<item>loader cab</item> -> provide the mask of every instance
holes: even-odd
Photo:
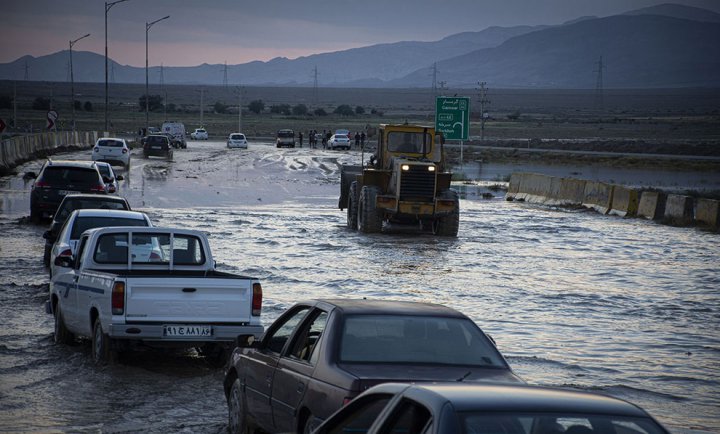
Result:
[[[432,162],[440,166],[441,170],[444,165],[443,154],[443,142],[441,134],[436,134],[434,128],[414,125],[394,125],[382,124],[379,129],[377,151],[373,164],[377,169],[392,170],[393,160],[401,159]]]

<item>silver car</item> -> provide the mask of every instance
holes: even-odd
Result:
[[[233,133],[228,136],[227,142],[227,148],[236,148],[247,149],[248,143],[245,135],[241,133]]]
[[[72,212],[65,222],[54,244],[50,254],[50,279],[60,273],[69,271],[69,269],[59,265],[59,257],[73,257],[77,250],[77,242],[84,231],[95,228],[117,226],[134,226],[149,227],[153,226],[149,218],[145,213],[133,211],[94,209],[80,209]]]

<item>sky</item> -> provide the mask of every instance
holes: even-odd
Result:
[[[121,64],[145,67],[145,24],[170,15],[167,19],[153,25],[148,33],[149,66],[195,66],[204,63],[233,65],[257,60],[266,61],[276,57],[292,58],[377,44],[404,41],[434,41],[463,31],[479,31],[492,26],[558,24],[587,15],[602,17],[669,2],[708,9],[720,13],[720,1],[716,0],[259,0],[126,0],[111,7],[108,13],[108,56]],[[0,0],[0,63],[11,62],[25,55],[37,57],[68,49],[70,41],[90,32],[90,36],[75,43],[73,50],[104,54],[104,22],[105,2],[98,0]]]

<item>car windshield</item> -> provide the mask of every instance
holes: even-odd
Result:
[[[232,136],[231,134],[231,139],[234,140],[243,140],[245,138],[244,135],[240,134],[233,134]]]
[[[293,131],[279,131],[278,133],[278,137],[287,138],[295,137]]]
[[[148,136],[147,139],[147,143],[153,145],[161,145],[166,144],[168,140],[167,137],[163,136]]]
[[[101,140],[97,142],[98,146],[109,147],[123,147],[123,142],[118,140]]]
[[[96,185],[99,183],[99,175],[97,170],[93,168],[65,167],[46,167],[42,176],[42,181],[51,184],[60,184],[64,185],[71,184],[75,185],[79,184]]]
[[[62,206],[58,211],[55,220],[60,222],[64,222],[72,211],[78,209],[100,209],[123,210],[129,210],[126,202],[122,201],[113,200],[77,199],[68,199],[63,201]],[[98,199],[104,198],[99,195]]]
[[[601,415],[532,413],[528,414],[517,413],[511,414],[506,412],[489,414],[485,412],[464,412],[459,415],[462,421],[463,432],[467,434],[494,434],[498,433],[517,434],[555,434],[559,433],[570,434],[662,434],[666,432],[649,418],[641,418]]]
[[[387,144],[389,152],[398,152],[419,153],[423,153],[423,134],[416,132],[390,132],[387,136]],[[426,138],[426,152],[430,152],[432,145],[432,139],[430,134],[425,134]]]
[[[346,318],[342,333],[340,356],[341,362],[357,363],[437,364],[507,368],[506,364],[494,346],[471,320],[465,318],[395,315],[351,315]]]
[[[88,216],[86,217],[78,217],[74,222],[70,238],[76,241],[85,230],[102,227],[121,226],[148,226],[148,222],[144,219],[109,217],[102,217],[98,216],[92,217]]]

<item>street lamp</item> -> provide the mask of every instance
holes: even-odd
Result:
[[[74,134],[75,128],[75,104],[74,95],[75,97],[74,88],[73,61],[72,60],[72,48],[74,44],[80,40],[90,36],[89,32],[88,34],[74,40],[69,41],[70,68],[71,86],[71,95],[72,117],[72,130]]]
[[[105,127],[104,131],[108,132],[108,55],[107,32],[107,16],[108,12],[115,4],[123,2],[128,0],[117,0],[112,2],[105,2],[105,111],[104,115],[105,121]]]
[[[145,110],[146,118],[145,131],[147,131],[149,127],[149,83],[148,76],[149,78],[148,69],[148,37],[149,29],[155,24],[163,20],[170,18],[169,15],[162,18],[149,23],[146,22],[146,70],[146,82],[145,91],[146,89],[145,98]]]

